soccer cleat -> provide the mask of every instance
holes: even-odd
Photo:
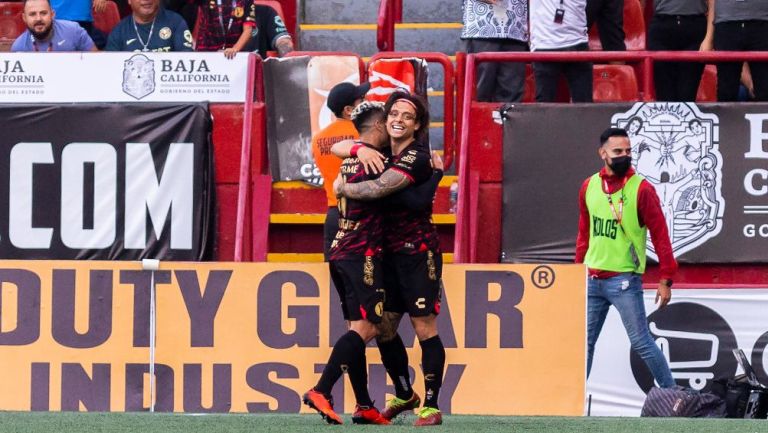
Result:
[[[311,389],[303,395],[303,403],[318,412],[328,424],[343,424],[343,421],[339,415],[334,412],[332,400],[328,398],[323,394],[313,389]]]
[[[430,407],[424,406],[419,412],[415,421],[414,426],[425,426],[442,425],[442,418],[440,410]]]
[[[389,420],[383,417],[380,412],[376,408],[372,406],[368,407],[364,406],[356,405],[355,411],[352,418],[354,424],[368,424],[387,425],[391,424]]]
[[[395,397],[388,401],[384,409],[380,414],[386,419],[391,420],[398,416],[401,413],[407,410],[412,410],[418,408],[421,402],[419,395],[413,392],[411,397],[406,400]]]

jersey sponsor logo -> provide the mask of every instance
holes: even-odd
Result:
[[[426,307],[426,299],[422,297],[420,298],[418,298],[414,303],[418,309],[425,309]]]
[[[164,27],[159,30],[158,34],[160,38],[164,40],[168,40],[172,35],[172,30],[168,27]]]
[[[122,88],[123,92],[138,100],[154,92],[155,88],[155,80],[154,61],[142,54],[136,54],[124,62],[123,79],[123,83]]]
[[[679,103],[656,102],[652,103],[636,103],[628,112],[614,114],[611,121],[612,126],[626,129],[631,142],[634,168],[655,187],[665,216],[674,254],[678,256],[701,245],[718,234],[721,230],[725,203],[722,193],[722,170],[723,158],[719,150],[719,117],[714,114],[701,112],[695,103]],[[649,239],[647,243],[648,255],[655,260],[659,260]]]

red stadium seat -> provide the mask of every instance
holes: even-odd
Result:
[[[706,65],[701,79],[696,98],[697,102],[715,102],[717,99],[717,71],[715,65]]]
[[[26,28],[22,20],[21,15],[23,8],[23,3],[19,2],[0,2],[0,51],[9,51],[12,43],[20,34],[24,32]]]
[[[634,51],[641,51],[646,49],[646,30],[644,15],[639,0],[624,0],[624,19],[625,41],[627,50]],[[589,50],[602,50],[602,47],[596,25],[593,26],[589,33]]]
[[[594,65],[593,75],[594,79],[593,96],[595,102],[609,102],[636,101],[639,99],[637,79],[634,70],[631,66],[623,65]]]
[[[117,4],[112,1],[106,1],[106,6],[104,11],[100,12],[93,12],[94,27],[99,30],[108,35],[111,31],[121,20]]]
[[[531,64],[526,64],[526,73],[525,80],[523,97],[522,102],[535,102],[535,82],[533,73],[533,69]]]

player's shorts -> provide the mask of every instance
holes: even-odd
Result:
[[[335,260],[330,262],[330,269],[332,278],[340,297],[344,319],[349,321],[366,320],[377,325],[381,321],[384,309],[385,294],[383,276],[383,269],[381,259],[369,257],[359,260]]]
[[[385,256],[384,261],[385,277],[384,281],[387,292],[387,300],[384,310],[399,313],[407,313],[412,317],[422,317],[432,314],[439,315],[442,295],[442,256],[439,252],[428,251],[410,255],[404,254],[390,254]]]

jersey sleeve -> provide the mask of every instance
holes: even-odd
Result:
[[[177,15],[174,18],[175,23],[173,33],[174,42],[173,43],[173,51],[178,51],[182,52],[187,51],[193,51],[192,45],[193,41],[192,34],[188,28],[187,24],[181,16]]]
[[[432,175],[431,156],[426,152],[415,149],[409,149],[393,164],[392,168],[408,177],[413,183],[417,185],[422,183],[429,179]]]
[[[262,31],[266,31],[266,37],[269,43],[271,49],[275,49],[276,47],[275,43],[279,37],[290,35],[289,34],[286,27],[282,19],[276,11],[271,6],[264,9],[266,16],[262,22],[267,24],[265,29],[259,29]]]
[[[109,35],[105,51],[122,51],[123,35],[123,27],[121,23],[112,30]]]
[[[94,47],[94,43],[91,38],[83,28],[78,26],[77,33],[77,40],[76,49],[79,51],[90,51]]]

